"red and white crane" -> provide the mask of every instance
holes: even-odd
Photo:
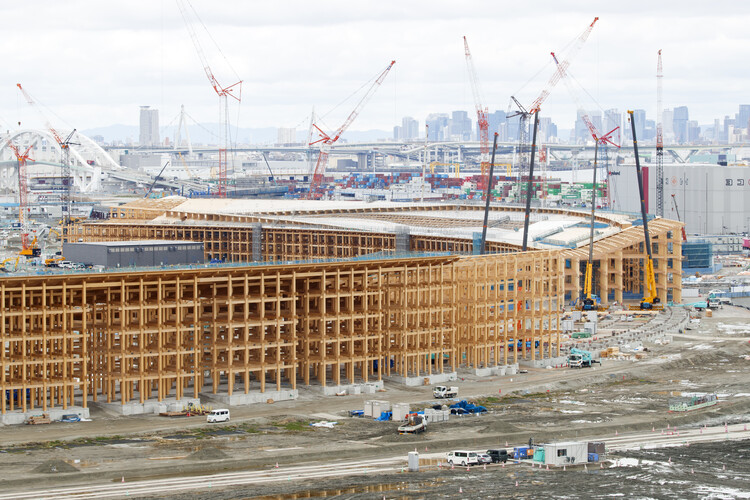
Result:
[[[528,144],[528,121],[531,116],[538,113],[541,106],[548,97],[552,89],[560,80],[567,70],[571,61],[584,45],[599,18],[595,17],[588,27],[576,38],[564,61],[556,66],[555,70],[541,92],[528,109],[524,108],[514,96],[510,97],[519,109],[513,114],[509,114],[508,119],[519,115],[519,137],[518,156],[519,160],[518,179],[518,196],[520,200],[522,178],[523,174],[528,168],[529,163],[526,153],[529,149]]]
[[[476,110],[479,130],[480,153],[481,175],[486,175],[487,168],[489,165],[489,133],[488,110],[483,104],[482,94],[472,57],[469,48],[466,36],[464,38],[465,57]]]
[[[8,140],[7,145],[13,152],[17,159],[18,165],[18,188],[19,210],[19,221],[21,229],[21,242],[22,248],[20,255],[28,257],[35,257],[40,255],[40,248],[36,245],[36,241],[29,242],[29,213],[30,209],[28,205],[28,184],[26,168],[27,162],[30,158],[29,154],[34,144],[29,145],[22,154],[17,146],[12,141]]]
[[[75,128],[64,140],[51,124],[44,113],[43,113],[35,99],[18,82],[17,86],[24,96],[27,101],[39,114],[41,118],[45,121],[45,125],[56,141],[61,149],[62,156],[61,160],[62,168],[62,178],[63,188],[61,196],[62,206],[62,220],[63,238],[65,239],[71,215],[71,197],[72,181],[70,173],[70,146],[76,144],[70,141],[75,132]]]
[[[241,103],[241,94],[242,80],[227,86],[221,85],[215,76],[208,62],[190,18],[192,14],[200,23],[200,19],[188,0],[177,0],[177,3],[205,73],[212,87],[219,98],[220,127],[219,146],[218,191],[218,197],[227,197],[227,154],[229,147],[230,128],[228,114],[228,96]]]
[[[320,193],[317,192],[325,174],[331,145],[338,141],[341,136],[356,118],[377,89],[378,89],[396,61],[394,59],[378,76],[344,122],[335,132],[330,135],[323,131],[317,124],[313,123],[312,126],[317,133],[318,139],[309,142],[310,147],[318,143],[320,148],[317,162],[313,170],[309,190],[307,194],[307,199],[316,199],[320,197]]]

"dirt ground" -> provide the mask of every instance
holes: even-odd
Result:
[[[287,464],[405,455],[414,448],[436,452],[458,448],[478,449],[526,443],[531,436],[537,442],[613,435],[626,431],[750,420],[750,310],[729,306],[714,312],[665,345],[643,344],[648,348],[647,359],[636,361],[605,360],[593,369],[528,369],[528,373],[484,379],[460,372],[461,396],[488,407],[489,411],[479,416],[452,417],[448,422],[432,424],[424,435],[404,436],[396,434],[397,423],[347,417],[349,410],[362,408],[365,399],[373,399],[372,395],[321,398],[303,391],[299,401],[232,409],[232,422],[228,425],[208,425],[202,417],[172,419],[155,416],[117,417],[93,409],[93,421],[33,427],[17,426],[0,428],[0,464],[4,473],[0,481],[8,489],[30,484],[49,487],[126,480],[266,468]],[[716,477],[714,456],[727,457],[727,479],[715,485],[733,489],[736,481],[749,479],[748,442],[730,444],[703,444],[684,449],[685,457],[677,457],[674,451],[627,452],[626,456],[642,463],[593,471],[571,471],[567,477],[557,472],[510,469],[490,476],[480,471],[450,471],[353,477],[212,492],[209,498],[285,498],[330,496],[344,498],[420,498],[427,495],[439,498],[493,498],[499,489],[516,498],[534,498],[545,492],[565,498],[573,475],[587,489],[617,487],[626,476],[633,496],[669,497],[669,484],[682,485],[683,498],[699,498],[700,478]],[[690,392],[718,393],[721,402],[717,406],[687,414],[667,414],[669,397]],[[386,383],[387,391],[376,398],[411,403],[413,409],[435,404],[428,387],[409,388]],[[338,422],[333,429],[311,428],[309,422],[332,419]],[[672,453],[669,467],[643,467],[643,463],[664,463],[664,453]],[[653,491],[658,482],[657,469],[667,478]],[[62,472],[64,464],[74,467],[75,472]],[[568,495],[576,498],[585,490],[577,489]],[[649,486],[655,494],[645,494]]]

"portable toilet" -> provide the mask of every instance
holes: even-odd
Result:
[[[588,462],[588,442],[562,442],[558,443],[544,444],[544,464],[557,466],[570,465]]]

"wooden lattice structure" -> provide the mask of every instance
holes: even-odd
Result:
[[[557,252],[477,256],[417,256],[407,259],[388,259],[306,264],[210,267],[109,273],[0,278],[0,343],[0,387],[8,396],[2,399],[2,411],[86,404],[89,399],[126,402],[199,395],[200,391],[265,391],[314,382],[324,385],[380,380],[384,375],[415,377],[455,370],[460,366],[485,367],[525,358],[542,358],[558,354],[559,293],[564,287]],[[520,352],[514,344],[521,338],[525,340]]]

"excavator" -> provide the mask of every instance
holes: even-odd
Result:
[[[37,237],[35,236],[31,243],[26,247],[23,248],[19,253],[19,255],[29,258],[39,257],[42,251],[41,247],[37,244]]]
[[[629,118],[631,125],[638,184],[640,199],[640,205],[644,231],[645,243],[647,253],[647,257],[645,265],[644,277],[645,281],[644,286],[644,295],[639,305],[629,307],[634,310],[661,310],[663,307],[657,293],[650,235],[648,229],[648,220],[645,205],[645,199],[643,185],[642,173],[640,163],[637,143],[635,123],[632,110],[628,110]]]
[[[4,259],[0,264],[0,271],[7,272],[13,272],[17,271],[19,267],[19,263],[20,255],[15,256],[17,257],[12,257]]]

